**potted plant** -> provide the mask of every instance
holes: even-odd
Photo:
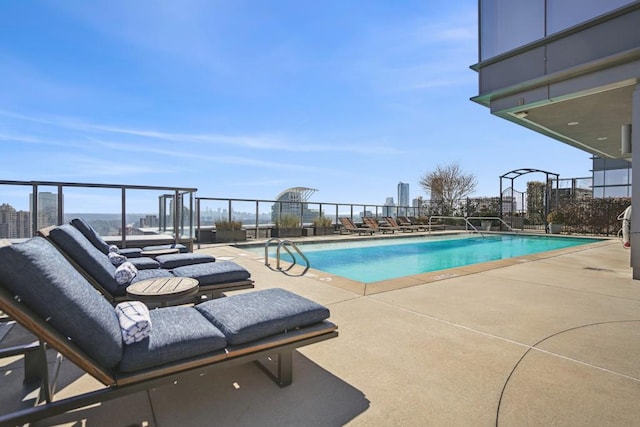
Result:
[[[498,213],[488,207],[484,207],[480,209],[478,216],[488,218],[493,218],[498,217]],[[490,231],[493,224],[495,220],[489,219],[481,219],[481,228],[486,231]]]
[[[547,221],[549,224],[549,229],[550,233],[557,234],[561,233],[564,225],[565,218],[564,213],[556,209],[551,211],[547,216]]]
[[[242,221],[235,221],[219,220],[215,222],[216,233],[215,234],[215,242],[220,243],[227,242],[246,241],[246,231],[242,227]]]
[[[318,236],[319,235],[328,235],[333,234],[334,230],[332,218],[324,216],[325,215],[320,214],[320,216],[315,218],[312,223],[314,230],[314,235]]]
[[[272,230],[271,236],[274,237],[284,238],[287,237],[302,237],[302,229],[300,226],[300,219],[296,215],[290,214],[284,214],[279,217],[275,222],[275,226]]]

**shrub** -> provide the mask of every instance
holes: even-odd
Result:
[[[547,222],[551,223],[560,224],[564,223],[565,219],[565,217],[562,211],[558,210],[552,210],[547,216]]]
[[[215,222],[216,229],[222,231],[241,230],[242,228],[242,221],[234,221],[220,220]]]
[[[325,215],[321,215],[318,217],[314,218],[312,223],[314,227],[331,227],[333,224],[333,219],[329,217],[323,216]]]
[[[277,228],[300,228],[300,222],[299,218],[295,215],[290,214],[286,214],[281,216],[276,220],[275,224]]]

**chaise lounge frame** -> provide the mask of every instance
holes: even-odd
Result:
[[[293,378],[293,350],[338,336],[337,327],[328,321],[248,344],[227,349],[214,354],[197,357],[134,373],[116,376],[99,366],[80,349],[46,323],[41,321],[26,307],[15,300],[13,296],[4,289],[0,289],[0,308],[12,318],[40,339],[40,345],[36,351],[40,353],[35,366],[30,367],[41,375],[41,397],[46,402],[38,406],[0,415],[0,425],[22,424],[64,413],[76,409],[173,382],[180,376],[195,371],[206,372],[255,361],[279,387],[291,385]],[[49,346],[107,387],[57,401],[53,401],[56,377],[51,380],[45,352]],[[260,361],[275,354],[277,358],[277,372],[273,373]],[[57,364],[61,363],[62,359],[58,357]]]
[[[346,217],[340,217],[339,219],[343,227],[339,230],[342,235],[342,230],[345,230],[350,233],[359,233],[359,235],[366,234],[372,235],[377,231],[373,229],[366,227],[360,227],[356,226],[350,218]]]
[[[32,373],[30,379],[40,381],[40,400],[45,401],[37,406],[0,415],[0,425],[20,425],[133,393],[173,382],[179,377],[195,371],[202,372],[220,369],[255,361],[280,388],[290,385],[293,379],[293,351],[298,348],[337,337],[337,326],[327,320],[308,326],[299,328],[241,345],[227,347],[212,353],[181,360],[156,367],[129,373],[115,373],[101,366],[85,352],[37,315],[18,298],[2,286],[0,288],[0,309],[39,339],[39,347],[24,347],[18,353],[28,351],[37,353],[29,360],[25,360],[25,369]],[[63,356],[85,372],[104,384],[105,388],[54,401],[55,385]],[[57,365],[51,379],[45,351],[49,347],[58,352]],[[268,356],[277,356],[277,368],[275,373],[271,372],[268,367],[261,362]]]
[[[69,261],[71,265],[87,279],[91,285],[95,287],[104,297],[112,303],[116,303],[132,299],[126,296],[115,296],[101,285],[93,276],[86,271],[70,256],[50,238],[50,232],[58,226],[51,226],[38,230],[38,235],[45,238]],[[211,285],[200,285],[196,297],[200,297],[205,295],[210,298],[215,298],[223,296],[225,292],[229,292],[239,290],[254,289],[254,281],[250,279],[240,281],[223,283]],[[176,303],[185,302],[182,300],[176,300]]]

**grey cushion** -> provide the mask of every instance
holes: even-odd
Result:
[[[127,257],[128,258],[136,258],[141,257],[142,249],[140,248],[119,248],[119,253]]]
[[[246,293],[208,301],[195,306],[203,315],[222,331],[230,344],[236,345],[245,343],[289,330],[319,322],[329,317],[329,310],[323,306],[305,298],[285,290],[276,288]]]
[[[128,261],[132,263],[138,270],[152,269],[156,269],[160,268],[160,263],[152,258],[148,257],[135,257],[133,258],[128,258]]]
[[[113,295],[124,295],[124,291],[126,287],[118,284],[115,279],[115,271],[116,267],[111,264],[107,255],[98,250],[78,229],[68,224],[66,224],[55,228],[50,231],[49,238],[68,256],[104,288]]]
[[[24,242],[0,248],[0,284],[16,295],[39,316],[62,334],[68,337],[104,368],[112,368],[120,361],[123,347],[119,323],[113,307],[73,267],[56,248],[43,238],[36,237]]]
[[[141,249],[144,251],[162,250],[169,249],[175,249],[177,248],[182,253],[188,252],[188,248],[185,245],[177,243],[179,244],[170,244],[160,245],[146,246]]]
[[[250,274],[246,269],[235,263],[230,261],[222,261],[218,262],[211,262],[178,267],[171,270],[174,275],[178,277],[190,277],[198,280],[200,286],[202,286],[240,281],[249,279]]]
[[[215,262],[215,257],[207,254],[199,253],[179,253],[177,254],[170,254],[157,256],[155,260],[159,262],[161,268],[170,269],[182,266],[210,262]]]
[[[70,224],[80,231],[95,247],[105,254],[108,254],[109,250],[109,245],[96,231],[87,221],[82,218],[75,218],[70,221]]]
[[[226,342],[224,335],[197,311],[192,307],[179,306],[156,309],[150,311],[152,330],[149,337],[139,342],[124,346],[123,356],[119,367],[122,372],[129,372],[152,367],[224,349]]]

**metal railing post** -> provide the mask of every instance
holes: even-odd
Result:
[[[181,204],[181,200],[179,200],[179,194],[178,190],[175,190],[174,195],[173,224],[174,237],[174,241],[177,245],[179,238],[179,232],[178,228],[179,224],[179,205]]]
[[[32,215],[31,221],[32,233],[31,235],[32,237],[37,235],[38,225],[38,185],[35,183],[33,183],[32,188]]]
[[[62,185],[58,185],[57,204],[57,225],[61,225],[64,223],[63,194],[63,189]]]
[[[200,249],[201,245],[202,234],[201,229],[201,223],[200,214],[201,200],[198,198],[196,198],[196,235],[198,243],[198,249]]]
[[[123,185],[121,188],[121,247],[126,249],[126,189]]]

